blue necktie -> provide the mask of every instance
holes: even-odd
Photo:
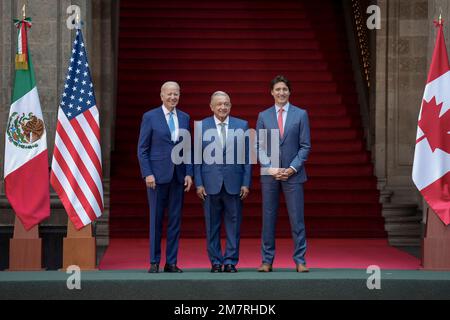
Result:
[[[171,139],[174,143],[176,139],[175,134],[175,129],[176,131],[174,119],[173,117],[174,113],[172,112],[170,112],[168,124],[170,131],[171,135]]]

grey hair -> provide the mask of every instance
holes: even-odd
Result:
[[[168,81],[164,83],[161,87],[161,92],[166,88],[170,86],[174,86],[177,87],[178,91],[180,91],[180,87],[178,83],[174,81]]]
[[[225,92],[223,91],[218,91],[214,92],[211,96],[211,99],[210,104],[212,104],[213,99],[215,98],[213,97],[219,96],[223,96],[227,97],[230,102],[231,102],[230,96]]]

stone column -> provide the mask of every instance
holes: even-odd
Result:
[[[97,102],[101,119],[101,138],[103,158],[104,198],[105,209],[103,214],[97,224],[97,236],[98,244],[103,245],[108,244],[109,236],[109,226],[110,172],[111,154],[114,130],[114,124],[116,103],[117,69],[117,56],[118,48],[117,44],[119,3],[113,0],[93,0],[90,7],[92,28],[91,31],[90,54],[90,63],[92,67]]]
[[[429,28],[428,9],[428,0],[398,0],[394,1],[378,0],[382,15],[382,29],[377,31],[376,52],[376,83],[372,93],[375,97],[375,135],[376,139],[375,148],[375,166],[387,230],[391,244],[398,245],[420,245],[420,228],[421,212],[416,209],[421,200],[411,178],[418,114],[426,80],[428,32]]]

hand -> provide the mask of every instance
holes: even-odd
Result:
[[[188,176],[184,177],[184,183],[185,189],[184,187],[184,192],[189,192],[190,189],[191,191],[191,188],[194,183],[193,184],[191,176]]]
[[[198,186],[196,192],[198,197],[202,200],[204,201],[206,196],[207,196],[205,189],[203,186],[200,186],[199,188]]]
[[[187,192],[189,192],[193,184],[193,182],[191,176],[186,176],[184,180],[185,181],[184,185],[185,187],[184,191]]]
[[[281,179],[282,181],[286,181],[296,172],[290,167],[286,169],[283,169],[283,170],[281,174]]]
[[[240,195],[240,199],[243,200],[247,197],[250,191],[248,187],[244,186],[241,187]]]
[[[281,174],[283,169],[279,168],[269,168],[268,171],[269,174],[273,176],[273,178],[277,180],[281,180],[282,175]]]
[[[156,187],[156,183],[154,175],[149,175],[151,176],[147,176],[145,179],[146,184],[147,188],[155,189]]]

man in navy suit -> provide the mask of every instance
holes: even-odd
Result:
[[[217,91],[212,95],[210,105],[214,115],[201,121],[202,131],[202,164],[194,164],[195,182],[197,189],[197,194],[204,202],[207,239],[207,251],[212,267],[210,272],[237,272],[236,266],[239,257],[240,228],[242,216],[242,202],[249,193],[251,177],[251,166],[249,162],[249,139],[245,134],[248,129],[247,121],[229,116],[231,108],[230,97],[225,92]],[[224,218],[226,234],[226,249],[222,252],[220,237],[222,218]],[[215,137],[211,143],[207,141]]]
[[[180,97],[180,86],[175,82],[165,82],[161,88],[161,94],[162,106],[153,109],[145,113],[142,120],[138,145],[138,155],[142,176],[145,180],[150,210],[150,266],[149,273],[158,273],[161,255],[161,247],[162,227],[165,209],[168,209],[167,243],[166,250],[166,263],[164,267],[164,272],[183,272],[177,265],[177,256],[179,241],[184,192],[188,192],[192,185],[193,168],[191,163],[174,164],[171,150],[179,143],[183,143],[183,139],[180,139],[180,131],[185,130],[189,131],[189,115],[176,108]]]
[[[262,263],[258,270],[260,272],[272,272],[272,265],[275,255],[275,228],[278,210],[280,192],[283,192],[287,207],[291,228],[291,232],[294,243],[294,252],[293,256],[297,272],[308,272],[305,259],[306,247],[306,237],[304,219],[304,198],[303,185],[306,180],[305,163],[311,148],[310,139],[310,131],[307,112],[289,103],[289,98],[291,91],[291,86],[289,80],[282,76],[278,76],[271,81],[271,93],[276,104],[260,113],[257,122],[258,143],[260,158],[267,160],[270,155],[270,161],[261,161],[261,183],[263,203],[262,254]],[[280,137],[274,141],[278,144],[274,146],[269,134],[274,132]],[[278,154],[271,154],[278,150]],[[261,154],[266,156],[261,158]]]

